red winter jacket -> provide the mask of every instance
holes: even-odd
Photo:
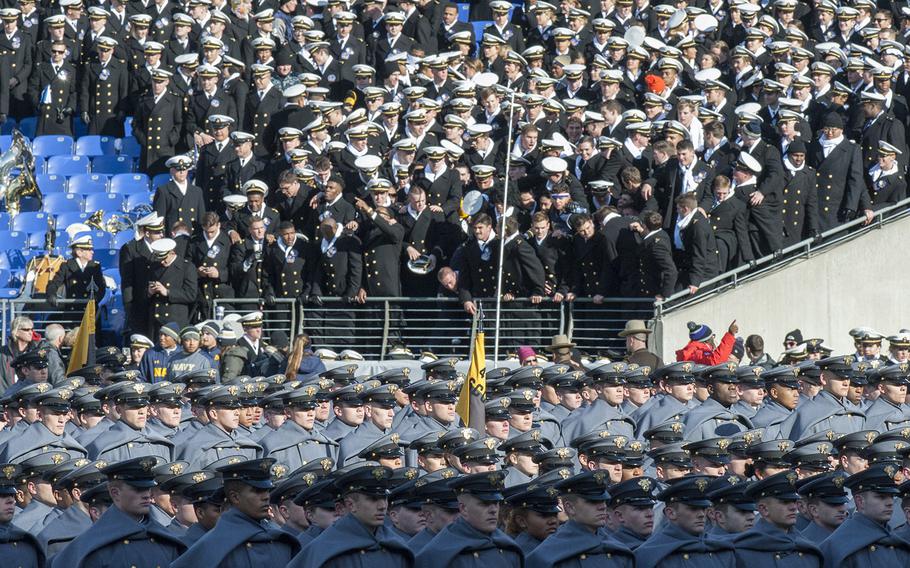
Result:
[[[682,349],[676,351],[677,361],[689,361],[700,364],[711,366],[726,362],[729,358],[735,342],[735,338],[731,333],[727,332],[723,336],[719,345],[714,350],[709,344],[698,341],[691,341]]]

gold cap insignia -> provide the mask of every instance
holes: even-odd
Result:
[[[674,422],[670,424],[670,429],[675,433],[681,433],[683,429],[683,424],[680,422]]]
[[[730,444],[730,440],[726,438],[722,438],[717,441],[717,445],[720,450],[724,451],[728,448]]]
[[[784,452],[789,451],[789,450],[791,446],[791,442],[788,440],[780,440],[777,445],[779,450],[779,451]]]
[[[392,444],[398,444],[400,440],[400,434],[396,433],[392,433],[389,438]]]
[[[530,434],[531,439],[535,441],[540,441],[541,437],[540,431],[538,430],[532,430]]]
[[[650,479],[644,478],[643,478],[639,480],[638,485],[641,489],[642,491],[646,492],[650,492],[651,488],[651,483]]]
[[[848,355],[843,357],[843,360],[844,364],[848,365],[852,365],[855,361],[854,356],[850,355]]]
[[[12,465],[4,466],[2,472],[7,479],[12,479],[16,472],[18,468]]]
[[[416,478],[418,474],[418,470],[415,468],[409,468],[405,473],[405,478],[409,480],[412,480]]]
[[[543,370],[539,367],[535,367],[531,372],[531,373],[535,378],[539,378],[542,374]]]
[[[169,471],[174,475],[180,475],[183,471],[185,467],[185,463],[176,462],[169,465]]]
[[[705,489],[707,488],[708,484],[709,483],[707,479],[700,478],[695,481],[696,488],[697,488],[699,492],[704,493]]]
[[[692,363],[690,362],[685,362],[681,367],[682,370],[687,373],[692,371],[694,367]]]
[[[603,485],[605,482],[607,475],[605,472],[601,471],[596,471],[593,476],[594,481],[599,485]]]
[[[894,465],[886,465],[883,469],[884,471],[889,477],[893,478],[897,470]]]
[[[798,478],[798,475],[794,472],[791,472],[787,473],[786,478],[790,484],[791,485],[795,485],[796,482]]]
[[[559,494],[559,492],[556,488],[551,486],[552,487],[548,487],[546,491],[548,496],[551,498],[557,498]]]
[[[35,386],[39,393],[43,394],[51,390],[51,386],[50,383],[37,383]]]
[[[203,472],[197,472],[192,475],[192,480],[196,483],[200,483],[205,480],[206,476]]]
[[[627,442],[627,438],[623,436],[616,436],[614,439],[614,444],[619,448],[620,448],[624,447]]]
[[[530,401],[534,398],[534,394],[536,394],[532,391],[533,390],[527,389],[523,391],[523,396],[526,401]]]
[[[558,475],[564,480],[569,478],[572,475],[570,470],[569,470],[565,468],[560,468],[558,471]]]
[[[570,448],[563,447],[556,449],[556,454],[559,458],[563,459],[567,459],[571,456],[571,452]]]
[[[61,463],[66,460],[65,459],[65,454],[57,453],[56,453],[51,456],[52,461],[56,465]]]
[[[239,392],[239,391],[238,387],[234,385],[229,385],[226,390],[232,396],[236,396]]]
[[[497,445],[498,443],[497,439],[492,437],[484,440],[483,443],[489,450],[493,450]]]
[[[441,475],[443,479],[450,479],[456,476],[456,471],[452,469],[445,469]]]
[[[842,487],[844,483],[844,477],[840,476],[836,476],[832,478],[832,482],[838,489],[842,488]]]
[[[865,437],[868,443],[873,443],[874,439],[878,436],[878,432],[874,431],[870,431],[866,433]]]

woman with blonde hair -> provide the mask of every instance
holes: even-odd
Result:
[[[326,371],[325,367],[321,360],[313,354],[311,347],[311,341],[309,335],[305,333],[300,333],[294,339],[291,351],[288,357],[288,363],[285,374],[288,381],[297,380],[304,380]]]

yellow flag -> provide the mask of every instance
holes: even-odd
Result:
[[[483,331],[477,331],[472,349],[470,366],[467,377],[462,388],[456,407],[456,411],[461,418],[465,426],[472,427],[483,433],[485,425],[485,419],[484,400],[486,387],[485,380],[485,358],[484,335]]]
[[[78,331],[75,344],[70,355],[70,359],[67,369],[67,374],[71,373],[95,362],[95,335],[96,313],[95,300],[91,299],[88,303]]]

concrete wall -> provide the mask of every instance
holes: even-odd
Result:
[[[783,336],[798,327],[805,338],[821,337],[838,354],[854,353],[853,342],[848,333],[853,327],[868,326],[887,336],[910,326],[910,309],[907,299],[910,282],[910,253],[905,243],[910,229],[910,219],[905,218],[807,259],[795,262],[783,269],[761,277],[707,300],[666,314],[658,325],[652,347],[666,362],[676,361],[675,352],[688,342],[687,321],[705,323],[720,337],[735,318],[740,328],[739,335],[759,334],[765,339],[766,351],[776,359],[782,351]],[[883,353],[888,350],[884,342]]]

